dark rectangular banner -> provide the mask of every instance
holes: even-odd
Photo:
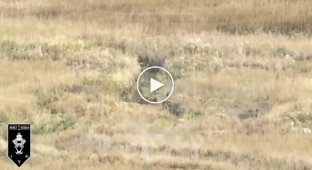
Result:
[[[20,167],[30,156],[31,144],[31,138],[30,140],[31,131],[30,124],[9,124],[8,127],[8,156],[16,165]]]

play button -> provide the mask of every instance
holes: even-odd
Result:
[[[153,92],[160,88],[164,86],[164,84],[152,78],[150,78],[150,92]]]
[[[169,99],[173,92],[174,88],[174,83],[173,78],[169,71],[161,67],[157,66],[153,66],[147,68],[141,72],[137,80],[137,90],[140,97],[145,101],[149,103],[156,104],[162,103],[163,102]]]

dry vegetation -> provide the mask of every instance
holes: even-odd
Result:
[[[6,124],[10,122],[32,123],[32,155],[22,169],[231,169],[312,169],[312,37],[312,2],[308,0],[157,0],[88,0],[0,0],[0,169],[16,169],[7,157],[6,138]],[[143,104],[134,89],[135,80],[143,66],[160,65],[169,68],[176,80],[176,90],[165,110],[160,106]]]

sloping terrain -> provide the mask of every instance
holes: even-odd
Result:
[[[23,169],[277,169],[312,169],[312,132],[312,62],[311,13],[309,1],[272,0],[268,1],[203,1],[142,1],[138,0],[124,1],[59,1],[37,0],[23,1],[17,0],[11,1],[1,0],[0,5],[0,164],[1,169],[17,169],[7,157],[7,123],[20,122],[32,124],[32,154],[29,160],[23,165]],[[145,104],[135,90],[136,79],[141,70],[150,65],[161,65],[169,70],[175,79],[175,92],[165,106]],[[286,9],[290,11],[288,16],[284,15]]]

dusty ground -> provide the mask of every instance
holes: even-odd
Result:
[[[311,36],[312,20],[311,2],[307,0],[251,0],[191,1],[173,0],[163,1],[139,0],[103,1],[43,0],[14,1],[0,0],[0,169],[18,169],[7,157],[6,124],[12,122],[32,123],[32,156],[24,165],[22,169],[233,169],[312,169],[312,40]],[[136,79],[141,70],[147,65],[160,65],[171,71],[176,83],[176,90],[165,110],[161,106],[145,104],[138,96],[134,88]]]

